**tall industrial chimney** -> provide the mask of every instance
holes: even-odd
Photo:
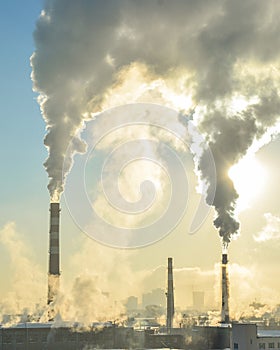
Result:
[[[174,299],[173,280],[173,275],[172,258],[168,258],[168,287],[166,295],[167,299],[167,313],[166,324],[167,332],[170,333],[170,332],[173,327],[174,307]]]
[[[49,262],[48,285],[48,299],[47,301],[49,305],[54,301],[57,295],[59,288],[60,265],[59,242],[59,222],[60,210],[59,203],[50,203],[50,220],[49,243]]]
[[[229,311],[229,284],[227,267],[228,261],[228,257],[227,253],[223,253],[222,256],[222,300],[221,319],[221,323],[228,323],[230,322]]]

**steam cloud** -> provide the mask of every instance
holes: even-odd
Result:
[[[40,17],[34,34],[36,49],[31,59],[34,88],[38,93],[42,112],[47,125],[45,144],[49,150],[49,156],[45,164],[50,179],[49,188],[52,201],[57,201],[63,190],[62,167],[65,160],[69,171],[74,153],[85,151],[85,144],[77,137],[73,137],[91,115],[101,110],[110,103],[109,98],[114,90],[125,86],[126,74],[133,68],[135,73],[132,77],[142,79],[141,72],[146,65],[145,78],[149,83],[159,78],[167,84],[170,90],[178,90],[191,100],[196,109],[193,118],[209,142],[216,163],[217,179],[213,179],[209,171],[205,155],[201,156],[198,166],[202,179],[208,183],[207,203],[214,206],[218,215],[214,222],[226,247],[232,235],[238,231],[239,224],[234,215],[235,204],[238,195],[228,175],[229,168],[248,152],[251,146],[258,141],[260,148],[262,138],[278,120],[280,103],[278,66],[280,49],[279,24],[280,4],[278,0],[240,0],[232,1],[217,0],[209,2],[204,0],[141,0],[96,1],[92,0],[47,0]],[[71,141],[72,153],[68,159],[64,159],[65,152]],[[154,87],[148,84],[145,93],[153,94]],[[217,184],[213,203],[209,201]],[[131,95],[131,101],[140,97]],[[161,94],[162,103],[167,98]],[[173,75],[173,83],[168,79]]]
[[[42,290],[44,290],[44,275],[39,266],[35,261],[25,242],[22,239],[21,235],[17,230],[15,222],[8,222],[5,226],[0,228],[0,246],[6,251],[7,255],[9,270],[6,274],[11,278],[7,278],[7,285],[11,284],[13,286],[12,290],[1,296],[0,309],[0,317],[1,323],[7,323],[11,322],[11,324],[22,321],[26,322],[26,321],[30,315],[37,315],[41,310]],[[5,315],[14,315],[5,320],[4,321]]]
[[[121,302],[129,293],[133,294],[139,289],[143,276],[132,271],[127,260],[131,253],[126,251],[119,251],[107,248],[83,237],[78,250],[69,260],[71,275],[61,279],[61,287],[57,301],[54,306],[57,315],[55,321],[57,325],[66,325],[69,321],[74,323],[78,321],[86,327],[95,321],[100,322],[108,319],[121,321],[122,314],[124,314],[124,307]],[[0,322],[6,326],[15,324],[19,322],[38,321],[47,322],[49,318],[48,310],[45,305],[46,295],[46,278],[43,270],[38,264],[22,234],[18,231],[15,223],[11,222],[0,228],[0,245],[8,260],[6,284],[11,289],[7,292],[2,285],[0,308]],[[98,266],[98,271],[85,268],[87,266]],[[106,292],[111,291],[110,295]]]
[[[266,220],[266,224],[262,229],[262,230],[255,235],[254,236],[254,240],[257,242],[263,242],[271,240],[278,240],[280,237],[279,229],[280,227],[280,218],[271,214],[272,213],[265,213],[264,216]]]

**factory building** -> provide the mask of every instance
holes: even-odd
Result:
[[[145,345],[144,341],[134,332],[132,328],[126,327],[118,327],[113,324],[109,325],[104,325],[96,327],[94,326],[89,329],[83,329],[77,328],[73,325],[56,326],[52,323],[20,323],[12,327],[0,327],[0,350],[40,350],[44,349],[53,350],[75,350],[97,348],[115,348],[119,349],[124,348],[131,348],[135,346],[142,347]]]
[[[256,324],[242,323],[232,323],[232,329],[231,350],[243,350],[276,349],[280,349],[280,330],[259,330]]]

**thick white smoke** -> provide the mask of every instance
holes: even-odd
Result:
[[[125,309],[122,302],[127,296],[141,290],[143,275],[133,272],[127,259],[131,252],[114,250],[97,244],[87,238],[83,237],[83,243],[79,245],[80,250],[69,258],[69,276],[66,271],[62,277],[59,295],[54,307],[57,312],[55,320],[57,324],[64,324],[69,321],[78,322],[87,326],[95,321],[122,320]],[[22,235],[17,230],[15,223],[11,222],[0,228],[0,245],[7,258],[8,266],[5,279],[9,291],[2,291],[0,305],[0,322],[7,325],[19,322],[34,321],[40,320],[46,323],[49,319],[49,311],[44,304],[47,298],[46,277],[43,269],[39,266]]]
[[[26,322],[31,315],[37,316],[41,313],[42,303],[44,284],[45,280],[44,275],[39,266],[34,260],[34,258],[26,243],[22,238],[21,234],[17,232],[16,224],[13,221],[0,228],[0,244],[1,246],[7,254],[8,264],[9,268],[6,271],[6,285],[11,285],[12,287],[8,292],[1,296],[0,309],[0,319],[2,323],[15,323],[21,321]],[[5,315],[14,315],[8,317],[5,321]]]
[[[271,240],[279,240],[280,236],[280,218],[271,214],[272,213],[266,213],[265,212],[264,217],[266,220],[266,224],[262,229],[262,230],[255,235],[254,236],[254,240],[259,243],[264,242]]]
[[[234,216],[235,203],[238,196],[228,175],[229,168],[246,154],[251,145],[262,137],[278,120],[280,103],[278,65],[280,50],[279,23],[280,5],[279,0],[238,0],[234,1],[224,0],[207,1],[203,0],[120,0],[114,1],[76,0],[47,0],[40,17],[34,34],[36,49],[31,59],[34,89],[38,92],[42,113],[47,125],[45,144],[49,150],[49,156],[45,164],[50,179],[49,188],[52,200],[59,200],[65,181],[61,174],[64,160],[70,171],[73,153],[84,151],[85,146],[79,138],[72,138],[90,116],[110,104],[109,97],[117,104],[124,102],[113,97],[112,90],[125,86],[126,74],[133,66],[138,73],[133,76],[142,79],[140,67],[149,67],[145,71],[146,86],[143,90],[143,95],[152,94],[158,86],[151,83],[159,78],[169,84],[170,91],[180,89],[196,108],[194,116],[200,130],[208,140],[216,162],[217,174],[217,185],[214,203],[207,203],[216,207],[217,216],[214,222],[226,246],[232,235],[238,231],[239,225]],[[203,154],[198,165],[202,179],[208,183],[208,199],[212,197],[214,180],[209,173]],[[70,143],[73,151],[68,160],[64,158],[66,149]],[[140,98],[130,92],[131,102]],[[169,99],[161,93],[162,104]],[[174,79],[171,85],[170,76]]]

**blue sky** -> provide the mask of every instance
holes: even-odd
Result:
[[[43,1],[31,0],[27,2],[16,0],[14,1],[2,1],[0,7],[0,32],[2,45],[0,59],[1,80],[0,85],[1,98],[0,127],[1,132],[0,147],[1,170],[0,175],[1,189],[0,212],[0,226],[3,227],[8,221],[14,221],[28,240],[34,241],[35,245],[45,243],[41,235],[30,235],[42,222],[46,223],[48,219],[48,211],[43,209],[48,206],[48,193],[46,187],[47,177],[42,164],[47,155],[43,142],[45,128],[36,99],[36,96],[32,90],[32,82],[30,78],[31,69],[29,59],[34,49],[33,36],[36,20],[41,10]]]
[[[19,211],[26,212],[27,202],[35,203],[40,196],[44,195],[39,184],[46,181],[46,176],[43,167],[39,166],[47,154],[42,142],[45,128],[36,99],[36,95],[32,92],[32,83],[30,77],[31,69],[29,60],[34,48],[32,33],[34,29],[36,20],[41,10],[42,1],[28,1],[28,6],[25,2],[17,1],[1,2],[0,11],[1,15],[0,28],[2,48],[1,53],[1,84],[1,145],[0,152],[2,163],[0,179],[1,183],[1,222],[2,226],[7,220],[13,220]]]

